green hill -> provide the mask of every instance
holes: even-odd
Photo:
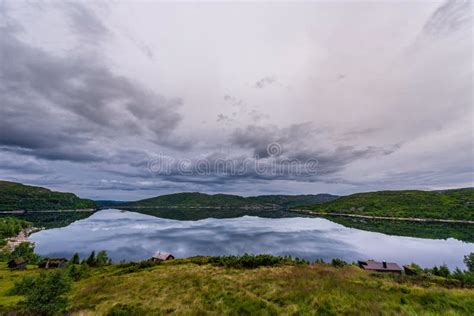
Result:
[[[254,201],[258,203],[269,204],[277,205],[283,207],[289,207],[301,205],[318,204],[334,200],[339,197],[334,195],[328,194],[319,194],[315,195],[265,195],[246,198],[249,200]]]
[[[272,195],[249,197],[245,197],[234,195],[220,194],[210,195],[202,193],[192,192],[194,193],[179,193],[160,196],[133,202],[125,203],[121,206],[147,208],[153,207],[168,208],[245,208],[254,209],[275,208],[286,207],[305,204],[312,204],[324,202],[337,197],[327,194],[313,195],[298,195],[294,196],[286,195]]]
[[[192,193],[180,193],[165,195],[124,204],[125,206],[134,207],[173,207],[180,208],[178,207],[187,208],[258,208],[271,207],[271,205],[267,205],[250,200],[240,196],[221,194],[211,195],[194,192]]]
[[[384,191],[352,194],[352,195],[341,197],[333,201],[308,207],[306,209],[320,212],[354,214],[376,216],[399,217],[428,218],[468,220],[474,220],[474,188],[465,188],[463,189],[458,189],[439,191],[419,191],[415,190],[397,191]]]
[[[55,192],[45,188],[25,185],[19,183],[4,181],[0,181],[0,211],[26,210],[28,211],[51,210],[80,209],[95,208],[96,204],[94,201],[80,198],[74,194],[70,193]]]

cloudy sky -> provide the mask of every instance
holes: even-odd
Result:
[[[88,1],[84,2],[0,0],[0,178],[72,192],[87,198],[128,200],[181,191],[219,192],[247,195],[283,193],[293,194],[326,192],[338,194],[385,189],[434,189],[474,186],[474,143],[472,4],[468,1],[364,1],[166,3],[149,1]]]

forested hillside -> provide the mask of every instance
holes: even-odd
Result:
[[[353,214],[377,216],[400,217],[429,218],[467,220],[474,220],[474,188],[465,188],[463,189],[458,189],[439,191],[419,191],[415,190],[397,191],[384,191],[352,194],[352,195],[341,197],[333,201],[308,207],[306,209],[320,212]]]
[[[25,185],[19,183],[4,181],[0,181],[0,211],[26,210],[28,211],[51,210],[96,208],[96,204],[93,200],[82,199],[71,193],[56,192],[45,188]]]

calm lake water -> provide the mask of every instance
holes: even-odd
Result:
[[[134,212],[110,209],[97,212],[86,219],[77,221],[66,227],[41,231],[30,236],[30,240],[36,242],[36,250],[40,255],[55,257],[70,257],[77,251],[83,258],[93,250],[106,250],[111,258],[116,262],[123,260],[140,260],[150,258],[156,250],[171,252],[177,257],[186,257],[198,255],[236,255],[246,253],[260,254],[287,255],[312,260],[319,258],[328,261],[335,257],[350,261],[370,259],[391,261],[403,264],[415,262],[425,267],[446,263],[450,268],[464,267],[462,260],[464,255],[474,251],[474,243],[467,243],[453,239],[437,240],[395,236],[349,228],[322,218],[294,217],[286,218],[266,218],[251,216],[220,219],[211,218],[189,221],[166,219]]]

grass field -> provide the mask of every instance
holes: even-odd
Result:
[[[118,265],[114,265],[92,269],[89,277],[74,283],[73,289],[69,294],[72,315],[162,315],[167,314],[190,315],[368,315],[474,315],[474,289],[457,288],[455,284],[446,282],[441,279],[400,276],[376,273],[369,273],[353,266],[338,268],[325,264],[303,265],[286,265],[274,267],[262,267],[255,269],[240,269],[219,267],[208,264],[197,265],[185,259],[143,269],[132,269]],[[39,269],[32,267],[25,271],[10,272],[4,263],[0,265],[0,310],[4,313],[18,309],[18,303],[22,300],[22,296],[8,296],[9,289],[13,287],[14,281],[26,275],[34,275],[39,273]]]

